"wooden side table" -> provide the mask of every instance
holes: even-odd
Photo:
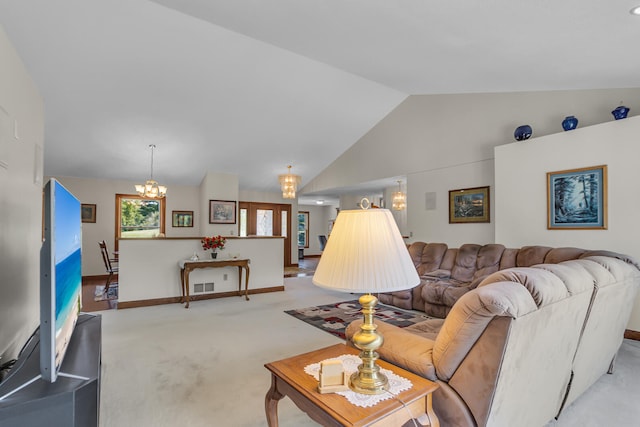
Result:
[[[210,260],[202,260],[198,261],[184,260],[179,262],[182,293],[182,302],[186,302],[185,308],[189,308],[190,295],[189,294],[189,275],[192,270],[203,268],[209,268],[238,267],[238,295],[242,295],[242,269],[245,269],[245,290],[244,294],[247,301],[249,300],[248,289],[250,270],[250,259],[214,259]]]
[[[312,419],[324,426],[383,427],[413,426],[411,418],[417,419],[418,425],[435,427],[439,427],[439,422],[432,408],[432,393],[440,386],[433,382],[381,360],[378,360],[380,367],[387,369],[402,377],[409,379],[413,384],[412,388],[401,393],[397,397],[381,401],[372,407],[364,408],[352,404],[343,396],[336,394],[320,394],[317,390],[318,382],[314,377],[304,372],[305,366],[345,354],[359,354],[357,349],[341,344],[332,346],[264,365],[271,372],[272,378],[271,387],[265,396],[265,409],[269,427],[278,427],[277,405],[280,399],[287,396]],[[405,403],[405,408],[398,399]]]

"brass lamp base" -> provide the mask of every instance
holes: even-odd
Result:
[[[383,337],[376,331],[377,327],[373,322],[373,318],[375,311],[375,306],[379,300],[369,293],[358,298],[361,305],[364,317],[364,321],[359,331],[353,335],[352,341],[357,348],[361,350],[360,356],[362,363],[358,368],[358,372],[352,374],[349,383],[349,388],[358,393],[374,395],[383,393],[389,389],[388,379],[380,370],[376,362],[378,355],[376,351],[383,343]]]

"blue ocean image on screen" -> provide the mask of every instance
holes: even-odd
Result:
[[[80,205],[77,199],[69,193],[60,185],[56,183],[54,239],[56,257],[55,262],[56,292],[55,325],[56,333],[61,329],[72,310],[77,310],[78,297],[81,291],[82,277],[81,268],[81,232]]]
[[[66,258],[61,262],[56,264],[56,332],[61,328],[72,309],[77,310],[77,300],[78,292],[81,286],[81,250],[79,249]]]

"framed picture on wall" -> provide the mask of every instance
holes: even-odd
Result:
[[[595,166],[547,173],[547,203],[548,229],[607,229],[607,165]]]
[[[449,223],[486,223],[490,222],[490,186],[481,187],[453,190],[449,190]]]
[[[210,200],[209,213],[209,224],[236,224],[236,201]]]
[[[84,223],[96,223],[96,204],[81,204],[81,221]]]
[[[172,227],[193,227],[193,211],[172,211]]]

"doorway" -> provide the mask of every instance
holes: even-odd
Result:
[[[291,247],[292,242],[291,237],[291,204],[283,204],[256,202],[245,202],[239,201],[239,236],[280,236],[284,237],[284,267],[292,266]]]

